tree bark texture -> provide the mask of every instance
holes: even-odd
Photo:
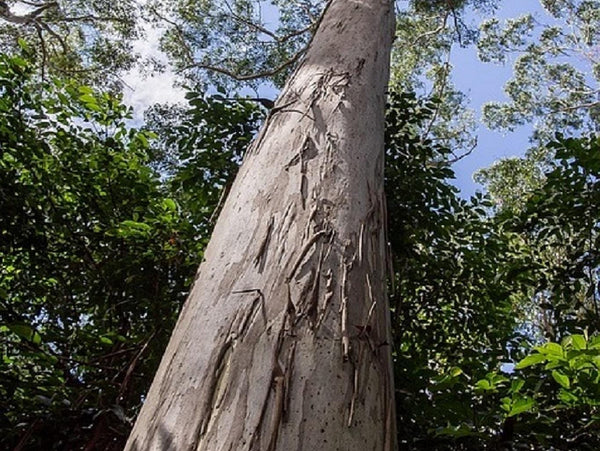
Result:
[[[385,92],[388,81],[389,56],[394,30],[393,3],[388,0],[331,0],[303,61],[290,79],[247,155],[220,215],[190,295],[184,307],[147,398],[128,442],[127,450],[271,451],[276,450],[390,450],[395,448],[394,402],[386,281],[388,254],[383,186]]]

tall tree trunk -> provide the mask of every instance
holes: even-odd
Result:
[[[395,448],[394,406],[386,282],[387,243],[383,181],[385,92],[388,80],[389,53],[393,36],[393,3],[389,0],[331,0],[303,62],[290,79],[255,142],[249,150],[218,221],[188,301],[184,308],[126,448],[130,450],[387,450]]]

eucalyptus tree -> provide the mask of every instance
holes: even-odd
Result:
[[[394,449],[395,439],[389,320],[386,296],[387,250],[385,203],[383,188],[384,109],[394,22],[393,2],[380,0],[330,1],[309,47],[248,152],[219,217],[192,290],[128,442],[127,449],[227,449],[252,450],[299,449]]]
[[[304,53],[314,31],[320,13],[327,2],[323,0],[272,0],[268,1],[244,0],[212,0],[208,1],[168,0],[150,0],[146,6],[147,16],[164,30],[160,45],[176,71],[187,84],[216,85],[233,92],[245,87],[264,91],[265,85],[278,90]],[[438,99],[437,107],[438,113],[432,119],[428,134],[456,150],[457,155],[472,151],[477,143],[474,134],[474,115],[467,107],[467,97],[453,87],[451,81],[451,49],[457,45],[472,45],[477,36],[476,26],[465,19],[465,10],[472,9],[488,13],[494,9],[499,0],[424,1],[412,0],[408,2],[395,1],[397,15],[396,38],[392,53],[391,84],[392,89],[418,92],[420,96]]]
[[[36,1],[14,0],[0,1],[0,48],[5,52],[18,50],[18,40],[22,39],[34,50],[39,74],[44,78],[49,75],[56,75],[74,77],[84,82],[107,86],[119,86],[119,72],[131,68],[136,60],[136,56],[132,50],[133,40],[139,37],[140,30],[138,4],[135,0],[40,0]]]

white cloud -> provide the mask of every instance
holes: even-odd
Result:
[[[144,110],[156,103],[176,103],[184,100],[184,91],[179,88],[175,88],[173,85],[176,78],[174,74],[170,72],[163,73],[151,76],[145,76],[138,71],[132,71],[122,77],[127,85],[124,91],[124,103],[134,108],[134,119],[139,120],[143,117]]]
[[[153,24],[146,24],[143,37],[134,43],[133,50],[141,55],[142,61],[151,58],[164,63],[167,68],[163,73],[145,74],[137,67],[123,76],[123,80],[126,85],[124,91],[124,103],[134,108],[134,120],[138,121],[142,120],[144,110],[156,103],[176,103],[184,100],[184,90],[174,86],[177,77],[169,67],[166,57],[159,51],[159,41],[163,30]]]

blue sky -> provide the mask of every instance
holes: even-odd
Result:
[[[481,106],[488,101],[500,101],[508,99],[503,90],[504,83],[511,78],[512,71],[512,61],[504,65],[500,65],[480,62],[477,56],[477,49],[473,46],[462,48],[457,46],[452,50],[451,61],[454,67],[453,82],[458,89],[466,93],[470,100],[470,107],[475,110],[477,119],[481,119]],[[472,175],[477,170],[489,166],[495,161],[501,158],[523,155],[528,146],[528,138],[531,134],[532,128],[528,126],[521,127],[514,132],[507,134],[491,131],[481,124],[478,130],[478,145],[474,152],[454,165],[456,176],[455,184],[461,191],[463,197],[468,197],[483,188],[473,182]],[[500,3],[501,7],[494,15],[501,19],[507,19],[530,13],[541,20],[547,16],[538,0],[505,0]],[[476,24],[480,22],[482,17],[472,13],[468,15],[467,20]]]

